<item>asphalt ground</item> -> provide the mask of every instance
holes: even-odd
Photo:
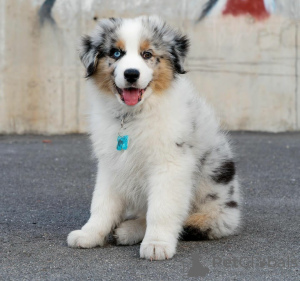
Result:
[[[70,231],[81,227],[89,217],[89,209],[96,174],[96,163],[92,156],[90,143],[86,135],[50,136],[0,136],[0,280],[231,280],[300,280],[300,256],[299,252],[300,238],[300,133],[285,133],[277,134],[236,132],[231,134],[237,157],[237,171],[241,178],[244,201],[242,205],[243,213],[243,227],[238,235],[214,241],[179,242],[176,256],[171,260],[150,262],[139,258],[139,245],[131,246],[117,246],[112,243],[102,248],[86,249],[72,249],[67,247],[66,238]]]

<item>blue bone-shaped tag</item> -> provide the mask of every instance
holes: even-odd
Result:
[[[128,146],[128,135],[124,135],[126,136],[118,136],[117,143],[118,141],[117,146],[117,150],[121,151],[122,150],[127,150]]]

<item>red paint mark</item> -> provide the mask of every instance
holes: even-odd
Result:
[[[235,16],[243,15],[247,14],[250,15],[258,20],[263,20],[269,17],[269,14],[265,7],[264,2],[264,0],[228,0],[227,3],[225,10],[223,12],[224,16],[229,14]]]

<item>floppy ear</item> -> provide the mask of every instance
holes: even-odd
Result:
[[[174,68],[176,73],[181,74],[187,73],[184,69],[184,61],[188,52],[190,44],[190,42],[186,35],[176,34],[171,44],[172,46],[170,51],[171,55],[171,58],[173,62]]]
[[[162,40],[164,46],[170,55],[171,62],[174,68],[176,74],[185,74],[184,65],[184,61],[189,49],[190,44],[187,36],[183,35],[177,30],[168,25],[163,19],[158,16],[148,16],[150,17],[145,16],[144,21],[149,25],[152,32],[152,38],[155,38],[156,44],[160,45]]]
[[[112,41],[117,39],[116,38],[115,30],[121,25],[123,19],[115,18],[110,18],[108,19],[101,19],[98,23],[96,28],[92,34],[92,36],[84,36],[81,41],[80,48],[80,57],[87,71],[86,73],[86,77],[92,76],[95,72],[97,68],[97,64],[99,59],[103,57],[106,52],[108,52]]]
[[[82,62],[86,69],[86,78],[87,78],[93,75],[96,70],[98,61],[98,56],[99,54],[95,46],[92,45],[91,37],[89,36],[83,36],[81,40],[79,54],[80,54],[80,58]]]

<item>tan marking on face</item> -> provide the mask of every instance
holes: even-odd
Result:
[[[92,77],[99,88],[101,90],[106,93],[111,94],[115,93],[114,92],[113,77],[113,70],[112,63],[109,58],[103,57],[105,58],[101,58],[98,62],[97,67],[95,74]]]
[[[202,229],[200,230],[205,230],[209,228],[209,223],[211,220],[211,219],[208,215],[204,214],[194,213],[187,219],[184,225],[187,226],[191,226],[195,228]]]
[[[120,49],[124,51],[125,49],[125,44],[123,40],[118,40],[120,41],[117,41],[115,45],[116,47],[116,48]]]
[[[150,42],[147,40],[143,41],[142,41],[140,46],[140,50],[141,52],[146,51],[150,49]]]
[[[163,58],[158,58],[161,60],[160,61],[154,69],[152,82],[150,83],[150,87],[151,87],[154,93],[160,93],[164,91],[169,88],[174,76],[173,71],[171,64],[168,60]]]

